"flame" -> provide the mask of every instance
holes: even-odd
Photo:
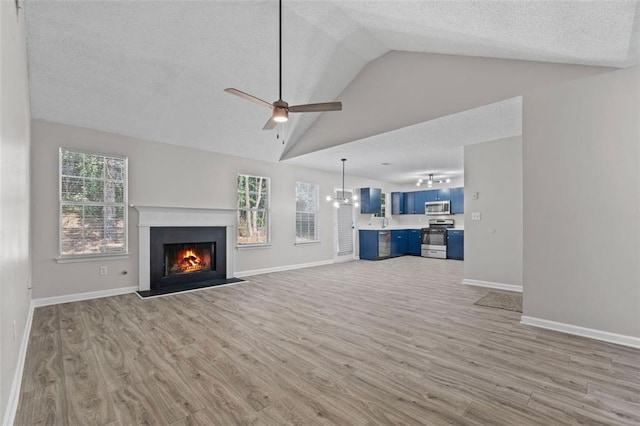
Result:
[[[202,260],[198,255],[193,249],[184,250],[178,257],[177,262],[182,272],[191,272],[201,270],[205,265]]]

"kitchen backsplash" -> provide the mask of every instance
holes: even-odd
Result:
[[[455,227],[458,228],[464,228],[464,214],[460,214],[436,216],[419,215],[415,215],[392,215],[387,217],[389,227],[390,226],[405,226],[419,228],[429,227],[428,226],[429,219],[439,218],[446,219],[454,219]],[[379,217],[373,217],[373,215],[367,214],[360,214],[357,220],[357,227],[369,225],[382,225],[383,218]]]

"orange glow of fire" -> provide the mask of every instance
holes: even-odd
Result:
[[[204,265],[201,258],[197,255],[195,251],[191,249],[187,249],[181,253],[178,257],[178,261],[177,263],[183,272],[190,272],[197,271],[203,269]]]

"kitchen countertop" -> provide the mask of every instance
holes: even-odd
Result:
[[[389,230],[404,230],[417,229],[428,228],[428,226],[421,226],[413,225],[415,226],[407,225],[392,225],[384,227],[377,225],[364,225],[357,228],[360,230],[370,230],[374,231]],[[464,231],[464,227],[457,227],[453,228],[448,229]]]
[[[421,229],[421,227],[417,226],[396,225],[392,225],[384,227],[380,225],[364,225],[359,227],[359,230],[372,230],[376,231],[385,230],[402,230],[417,229]]]

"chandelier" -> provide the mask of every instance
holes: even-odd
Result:
[[[452,179],[448,178],[444,179],[434,180],[433,174],[429,174],[429,178],[428,179],[427,184],[429,188],[432,187],[433,183],[437,183],[441,184],[447,182],[445,183],[450,183]],[[416,186],[421,186],[424,182],[422,178],[419,178],[416,184]]]
[[[345,163],[347,160],[346,158],[342,158],[342,188],[341,197],[337,196],[333,197],[329,195],[325,198],[329,202],[333,201],[333,206],[338,209],[342,205],[352,205],[357,208],[359,205],[357,201],[358,197],[354,193],[351,199],[345,196]],[[350,202],[353,201],[353,203]]]

